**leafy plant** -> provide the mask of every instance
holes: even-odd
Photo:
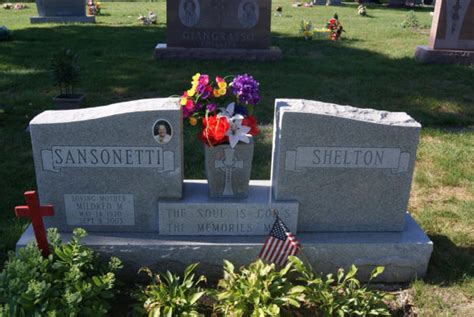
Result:
[[[289,280],[287,276],[288,272],[292,269],[293,264],[289,263],[279,271],[275,270],[275,264],[266,264],[260,260],[252,263],[247,268],[242,267],[238,273],[234,273],[234,265],[225,259],[224,264],[224,278],[219,281],[217,289],[213,295],[217,301],[215,305],[215,311],[221,313],[225,316],[279,316],[282,308],[287,309],[291,306],[296,307],[300,307],[300,301],[304,287],[300,286],[294,286]]]
[[[5,41],[10,40],[12,36],[12,32],[5,26],[0,26],[0,41]]]
[[[405,19],[401,24],[402,27],[405,28],[417,28],[421,26],[419,21],[413,10],[412,10],[408,12]]]
[[[69,49],[63,49],[54,56],[51,61],[51,68],[53,76],[54,84],[59,87],[61,95],[73,95],[75,85],[79,82],[80,72],[80,68],[78,64],[78,56],[73,52]]]
[[[84,229],[75,229],[71,240],[68,244],[62,242],[56,229],[48,229],[48,237],[50,242],[51,253],[47,258],[43,257],[35,244],[31,244],[19,250],[17,254],[11,252],[3,270],[0,274],[0,316],[7,316],[105,316],[110,308],[109,300],[114,297],[116,280],[115,272],[122,267],[120,259],[112,257],[107,264],[100,262],[96,253],[89,248],[82,245],[79,240],[87,235]]]
[[[185,269],[182,281],[180,276],[173,274],[168,271],[162,277],[158,274],[154,275],[149,268],[143,268],[139,271],[147,273],[150,278],[153,282],[132,295],[139,303],[135,306],[135,312],[142,315],[148,314],[148,316],[158,317],[163,315],[168,317],[175,316],[202,316],[198,311],[199,300],[206,292],[198,285],[206,280],[205,276],[201,276],[196,280],[193,272],[198,264],[191,264]]]
[[[389,295],[378,291],[369,289],[368,285],[362,287],[360,282],[356,278],[357,269],[353,264],[346,275],[343,269],[339,270],[336,277],[329,273],[325,278],[316,275],[311,269],[304,265],[302,261],[296,257],[290,256],[289,262],[293,264],[295,272],[299,273],[298,280],[304,284],[304,298],[306,305],[312,310],[324,316],[390,316],[389,310],[384,301],[390,299]],[[376,267],[372,272],[369,282],[379,275],[384,271],[384,267]]]

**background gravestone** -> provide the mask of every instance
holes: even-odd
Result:
[[[182,197],[183,163],[182,123],[180,107],[176,99],[150,99],[122,103],[101,107],[62,111],[45,111],[34,118],[30,124],[37,184],[41,204],[54,204],[55,216],[45,219],[47,225],[67,231],[79,226],[92,232],[150,231],[158,231],[158,199],[163,198],[178,198]]]
[[[303,232],[326,231],[403,231],[421,125],[405,113],[394,113],[369,109],[361,109],[313,101],[285,99],[276,100],[274,126],[275,132],[272,165],[272,182],[275,199],[280,200],[292,199],[299,202],[298,230]]]
[[[435,10],[430,35],[429,46],[418,46],[416,52],[416,58],[424,62],[433,63],[455,63],[474,64],[474,0],[437,0],[435,6]]]
[[[30,23],[95,23],[95,16],[86,16],[86,0],[36,0],[36,4],[39,16],[30,18]]]
[[[158,44],[155,51],[155,58],[193,58],[214,59],[219,58],[268,60],[277,59],[281,57],[280,49],[270,47],[271,11],[271,0],[167,0],[167,44]]]

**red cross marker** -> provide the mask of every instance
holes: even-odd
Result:
[[[48,243],[45,229],[42,217],[47,216],[53,216],[54,214],[53,206],[51,205],[40,206],[38,196],[35,191],[29,191],[24,193],[25,198],[27,206],[19,206],[15,207],[15,213],[17,217],[31,217],[33,227],[38,247],[42,251],[43,256],[47,256],[49,253]]]

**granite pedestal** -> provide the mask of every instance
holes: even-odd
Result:
[[[154,55],[155,59],[188,59],[211,60],[235,60],[274,61],[282,58],[282,52],[280,48],[276,47],[271,47],[268,49],[227,49],[205,48],[167,47],[167,44],[159,43],[155,49]]]
[[[468,65],[470,64],[474,64],[474,50],[433,49],[427,46],[419,46],[416,48],[415,57],[416,59],[424,63],[431,64],[464,64]]]
[[[403,232],[344,232],[302,233],[296,234],[303,247],[304,258],[310,261],[314,271],[323,273],[336,272],[339,267],[348,268],[353,262],[359,269],[359,278],[366,281],[370,271],[376,266],[381,265],[385,266],[385,271],[376,281],[391,283],[405,282],[425,276],[433,244],[408,213],[406,217],[406,226]],[[265,240],[266,236],[241,236],[237,237],[221,236],[162,236],[157,233],[91,233],[83,240],[84,244],[98,251],[105,257],[117,256],[125,263],[125,269],[121,273],[124,278],[138,279],[136,271],[144,265],[158,271],[172,270],[174,272],[181,272],[189,263],[200,262],[198,272],[206,274],[212,282],[221,277],[223,259],[230,260],[237,267],[248,264],[256,259]],[[22,236],[16,246],[17,250],[35,239],[31,225]],[[65,242],[71,237],[70,233],[63,233],[62,237]]]
[[[45,16],[43,17],[40,16],[36,17],[30,17],[30,24],[51,23],[95,23],[96,21],[95,16]]]

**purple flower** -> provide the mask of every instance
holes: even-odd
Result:
[[[217,105],[212,103],[211,103],[207,105],[207,110],[212,113],[212,112],[216,111],[217,107]]]
[[[252,76],[245,74],[241,75],[237,75],[231,84],[232,88],[232,91],[236,96],[241,103],[246,104],[256,105],[260,101],[259,88],[259,84]]]
[[[183,118],[186,119],[192,115],[193,114],[193,110],[191,110],[185,107],[181,108],[183,109]]]

